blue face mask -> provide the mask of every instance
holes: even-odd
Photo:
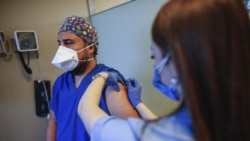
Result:
[[[166,96],[171,99],[176,101],[180,101],[180,97],[178,93],[177,88],[178,80],[173,78],[170,80],[171,84],[170,85],[166,85],[161,82],[160,74],[166,64],[169,61],[170,55],[169,53],[163,60],[154,67],[154,76],[152,82],[154,87],[156,88]]]

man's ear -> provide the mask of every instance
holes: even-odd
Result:
[[[90,53],[94,53],[95,49],[95,47],[94,46],[90,46],[92,47],[88,47],[90,48],[88,49]]]

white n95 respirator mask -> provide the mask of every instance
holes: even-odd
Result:
[[[89,61],[95,59],[93,58],[92,58],[84,60],[79,60],[78,57],[77,53],[86,49],[93,45],[93,44],[90,45],[78,51],[76,51],[72,49],[62,46],[59,46],[59,47],[51,63],[57,67],[65,71],[70,71],[74,69],[79,63],[80,62],[84,62]]]

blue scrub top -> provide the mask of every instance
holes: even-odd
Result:
[[[92,76],[102,71],[116,72],[122,79],[124,83],[125,81],[124,77],[118,72],[118,71],[106,66],[103,64],[99,64],[88,74],[87,74],[81,82],[78,88],[75,87],[74,78],[74,77],[70,72],[66,72],[59,76],[55,82],[54,86],[53,87],[53,93],[51,101],[51,108],[55,114],[56,122],[57,126],[56,131],[56,139],[59,141],[90,141],[90,138],[80,118],[77,113],[78,105],[79,102],[86,89],[91,82],[92,80]],[[105,89],[101,92],[103,93],[101,99],[100,103],[100,107],[106,112],[109,113],[108,109],[105,102],[104,95]]]

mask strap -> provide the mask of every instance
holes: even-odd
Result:
[[[90,59],[80,60],[78,61],[80,62],[86,62],[96,59],[94,58],[88,58]]]
[[[164,60],[162,60],[156,65],[155,69],[157,69],[160,73],[162,71],[165,65],[168,61],[170,57],[170,53],[169,53],[162,59]]]
[[[95,57],[83,60],[79,60],[79,62],[86,62],[96,59],[94,58]],[[88,46],[79,50],[80,51],[76,51],[78,52],[82,51],[96,44],[94,43],[93,43]]]
[[[77,51],[78,52],[82,51],[96,44],[94,43],[89,45],[88,46]]]

